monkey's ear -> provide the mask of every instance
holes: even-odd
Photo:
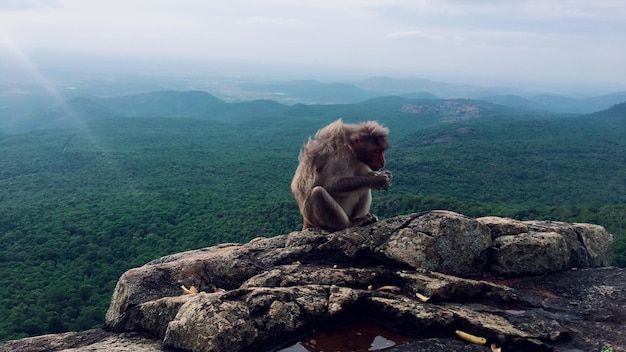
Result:
[[[359,146],[361,141],[360,136],[357,134],[353,134],[355,135],[352,135],[350,140],[352,147],[358,149]]]

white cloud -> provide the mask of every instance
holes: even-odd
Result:
[[[60,0],[0,0],[0,11],[13,11],[36,10],[61,8],[64,6]]]
[[[308,1],[270,0],[262,2],[247,0],[212,1],[190,0],[118,0],[96,1],[74,0],[0,0],[0,32],[25,53],[43,48],[57,52],[86,52],[111,56],[171,57],[183,63],[188,60],[247,62],[271,62],[329,66],[340,65],[369,70],[374,75],[386,70],[414,75],[432,72],[470,72],[476,75],[484,74],[543,79],[556,74],[580,81],[593,80],[594,76],[617,80],[626,75],[626,2],[619,0],[327,0]],[[21,11],[5,11],[20,5]]]
[[[244,20],[244,22],[253,24],[268,25],[277,25],[281,26],[297,24],[299,21],[295,19],[291,18],[274,18],[270,17],[254,16],[256,17],[251,17]]]
[[[407,31],[402,31],[394,32],[383,35],[383,38],[396,39],[420,39],[437,40],[441,40],[446,38],[441,35],[433,34],[418,30],[409,30]]]

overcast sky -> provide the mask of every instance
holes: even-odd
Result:
[[[305,68],[338,68],[368,76],[418,77],[449,81],[454,78],[467,83],[506,82],[525,82],[539,84],[570,84],[604,86],[626,89],[626,0],[531,0],[527,1],[501,0],[329,0],[311,1],[289,0],[168,0],[0,0],[0,50],[19,61],[30,60],[37,52],[69,57],[85,53],[97,57],[124,59],[166,60],[183,65],[188,62],[302,65],[302,78],[312,78]]]

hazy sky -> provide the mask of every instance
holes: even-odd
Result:
[[[502,82],[555,83],[604,86],[626,89],[626,1],[622,0],[397,0],[322,0],[318,1],[278,0],[249,1],[240,0],[0,0],[0,51],[18,60],[26,60],[42,53],[69,59],[83,54],[110,59],[141,59],[147,62],[163,60],[176,64],[229,62],[233,63],[302,65],[302,78],[312,78],[305,68],[319,70],[336,68],[366,76],[387,75],[398,77],[414,76],[442,80],[452,78],[471,83]]]

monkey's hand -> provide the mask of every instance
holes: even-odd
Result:
[[[392,179],[393,177],[391,172],[387,170],[384,170],[377,172],[377,176],[382,178],[381,185],[377,188],[387,190],[392,184]]]

